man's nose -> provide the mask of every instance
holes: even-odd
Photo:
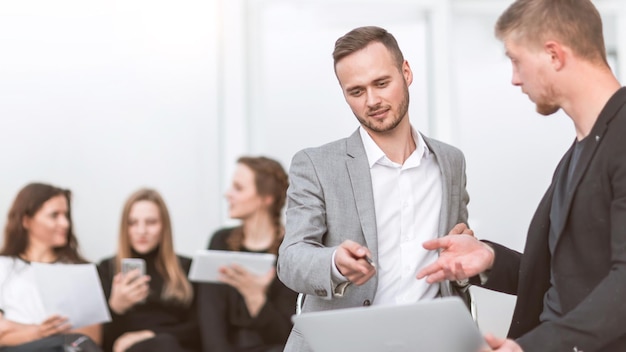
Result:
[[[367,102],[366,102],[368,107],[372,108],[377,106],[380,105],[381,101],[380,95],[374,90],[369,88],[366,94],[367,94]]]

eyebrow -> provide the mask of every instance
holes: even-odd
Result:
[[[391,77],[391,75],[386,75],[375,79],[370,82],[372,83],[378,83],[382,81],[389,80]],[[352,86],[347,86],[344,91],[348,91],[348,92],[353,90],[363,88],[364,85],[360,84]]]

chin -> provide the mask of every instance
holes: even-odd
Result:
[[[242,214],[235,212],[230,212],[229,214],[229,218],[239,220],[243,220],[244,216],[245,218],[244,214]]]
[[[68,242],[65,242],[61,243],[54,243],[51,247],[55,249],[60,249],[66,247],[67,243]]]
[[[536,104],[536,111],[540,114],[544,116],[548,116],[553,114],[560,110],[560,107],[556,105],[548,104]]]
[[[146,254],[152,251],[152,250],[157,247],[155,246],[140,245],[134,247],[135,251],[140,254]]]

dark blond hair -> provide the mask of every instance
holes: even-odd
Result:
[[[123,209],[120,226],[118,248],[115,261],[116,268],[116,272],[120,271],[121,267],[121,259],[125,258],[129,258],[133,256],[130,240],[129,231],[129,222],[130,212],[134,204],[140,201],[149,201],[155,204],[159,210],[160,218],[162,226],[161,241],[158,247],[158,253],[156,259],[156,270],[163,276],[164,284],[161,294],[161,299],[175,301],[185,305],[189,305],[193,298],[193,291],[185,273],[179,262],[174,250],[171,221],[167,207],[162,197],[156,190],[144,188],[133,193],[126,202]]]
[[[272,198],[272,202],[268,210],[272,219],[273,224],[276,230],[274,236],[274,240],[269,250],[270,253],[277,254],[281,242],[283,237],[284,231],[281,219],[282,215],[282,209],[285,204],[288,185],[288,177],[284,169],[278,161],[263,156],[257,157],[243,156],[238,159],[237,163],[244,165],[251,169],[254,175],[255,186],[257,193],[261,196],[268,196]],[[237,251],[241,250],[243,239],[243,227],[238,227],[232,231],[227,241],[228,248],[233,251]]]
[[[16,257],[25,252],[29,245],[28,231],[23,225],[23,221],[25,217],[32,218],[41,208],[45,202],[57,196],[63,196],[67,199],[68,210],[67,217],[69,228],[68,226],[67,240],[64,246],[53,249],[58,261],[68,263],[84,263],[88,262],[78,253],[78,241],[73,231],[73,227],[71,215],[71,191],[50,185],[41,183],[30,183],[21,189],[18,193],[9,211],[4,232],[4,244],[0,254],[4,256]]]
[[[398,69],[400,70],[404,61],[403,55],[394,36],[384,29],[376,26],[357,27],[336,40],[333,53],[334,67],[342,59],[351,54],[364,48],[374,42],[378,42],[384,45],[390,52],[393,56]]]
[[[546,41],[551,39],[556,40],[571,48],[576,55],[592,62],[603,63],[608,66],[606,58],[606,51],[604,42],[601,17],[595,6],[588,0],[516,0],[499,18],[495,27],[495,34],[498,39],[503,40],[511,35],[528,44],[540,47]]]

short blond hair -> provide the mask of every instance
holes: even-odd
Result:
[[[517,0],[511,4],[499,18],[495,27],[495,34],[498,39],[503,40],[511,35],[516,36],[521,41],[529,45],[540,46],[547,40],[554,39],[571,48],[576,55],[589,61],[603,63],[608,66],[604,41],[602,21],[599,13],[590,0]]]

